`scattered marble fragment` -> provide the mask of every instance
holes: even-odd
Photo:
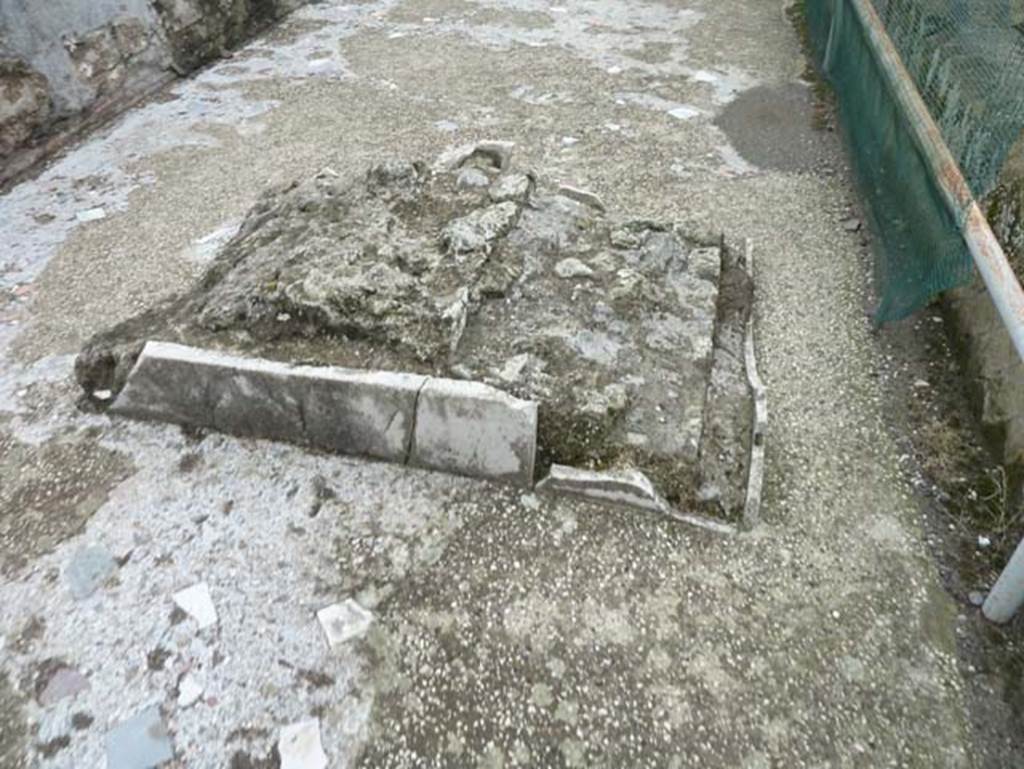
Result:
[[[158,706],[153,705],[122,722],[109,731],[106,737],[107,759],[107,769],[149,769],[173,758],[173,751],[169,734],[160,714]]]
[[[38,698],[40,705],[49,706],[65,698],[70,697],[89,688],[88,679],[77,670],[70,667],[61,667],[52,674]]]
[[[65,570],[65,576],[72,594],[76,600],[81,600],[91,595],[103,584],[116,569],[116,562],[113,556],[102,546],[89,546],[80,549],[75,552]]]
[[[322,747],[319,720],[311,719],[286,726],[281,728],[278,744],[278,752],[280,756],[280,769],[324,769],[327,765],[327,758]]]
[[[328,606],[318,612],[317,617],[323,629],[330,647],[334,647],[363,635],[369,628],[373,621],[373,614],[352,599],[347,599],[342,602]]]
[[[178,694],[177,702],[180,708],[187,708],[197,702],[204,690],[202,685],[190,674],[186,674],[181,680],[178,686]]]
[[[200,583],[175,593],[173,597],[174,602],[183,610],[197,621],[199,628],[204,629],[217,623],[217,614],[206,583]]]

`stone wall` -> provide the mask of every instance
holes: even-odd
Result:
[[[1004,463],[1024,471],[1024,367],[980,278],[976,276],[969,286],[950,292],[948,305],[951,309],[968,362],[968,370],[978,397],[983,424],[1001,450]],[[1019,278],[1024,280],[1024,134],[1004,165],[998,186],[982,204],[988,218]]]
[[[308,1],[306,0],[149,0],[157,16],[175,67],[181,71],[190,71],[236,46],[256,32]]]
[[[989,196],[985,202],[986,214],[996,234],[1003,244],[1018,276],[1024,276],[1024,134],[1022,134],[1005,163],[996,189]]]
[[[46,150],[46,138],[80,124],[83,118],[114,113],[135,98],[174,77],[196,69],[300,5],[306,0],[45,0],[0,0],[0,183]]]

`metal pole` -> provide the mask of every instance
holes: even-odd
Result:
[[[1024,361],[1024,294],[1018,281],[988,223],[976,202],[972,201],[967,211],[967,215],[963,225],[964,238],[994,304],[1020,357]]]
[[[1024,604],[1024,540],[1022,540],[993,588],[984,602],[982,609],[984,616],[992,622],[1001,623],[1008,622],[1019,608]]]
[[[871,0],[848,0],[857,16],[894,96],[902,108],[911,131],[932,172],[933,178],[955,218],[975,264],[1020,358],[1024,361],[1024,291],[1008,263],[1002,248],[977,204],[969,187],[873,5]],[[1007,622],[1024,603],[1024,540],[1022,540],[983,606],[983,615],[994,622]]]

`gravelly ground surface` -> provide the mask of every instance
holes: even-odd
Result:
[[[956,604],[942,589],[891,427],[891,402],[874,374],[887,363],[864,315],[868,276],[860,236],[845,229],[853,195],[834,135],[812,131],[813,107],[796,36],[778,4],[736,0],[671,2],[407,0],[311,6],[270,35],[127,116],[0,199],[5,241],[0,308],[0,552],[5,580],[0,589],[0,754],[6,766],[103,767],[107,731],[149,705],[159,705],[179,767],[274,767],[280,727],[316,717],[330,766],[961,767],[984,763],[984,746],[974,745],[955,655]],[[351,174],[399,149],[410,157],[430,157],[452,144],[486,136],[516,140],[518,161],[600,194],[615,213],[671,217],[757,243],[759,346],[773,409],[763,527],[728,539],[668,522],[542,499],[462,479],[83,414],[74,407],[71,358],[86,336],[188,284],[266,183],[304,177],[325,166]],[[351,596],[374,613],[374,624],[356,640],[329,649],[314,613]],[[85,546],[104,547],[114,563],[90,597],[74,599],[68,565]],[[220,621],[205,630],[176,607],[171,595],[201,581],[207,584]],[[87,688],[53,702],[52,675],[62,664],[84,675]],[[186,673],[204,689],[194,705],[177,703]],[[75,213],[99,207],[106,217],[80,224]],[[787,136],[808,155],[778,151]]]

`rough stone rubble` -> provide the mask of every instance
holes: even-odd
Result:
[[[94,405],[105,406],[120,393],[146,339],[173,341],[281,360],[434,375],[482,382],[539,405],[539,473],[556,463],[593,470],[642,469],[671,504],[691,506],[696,499],[719,512],[734,515],[743,496],[751,408],[741,347],[752,295],[746,275],[727,255],[723,279],[723,245],[696,242],[671,224],[651,221],[610,222],[598,197],[584,190],[555,185],[511,166],[511,143],[491,141],[454,148],[432,164],[391,160],[372,167],[363,178],[343,178],[328,167],[307,181],[286,184],[265,193],[194,289],[93,338],[76,362],[77,378]],[[220,408],[221,419],[199,423],[245,435],[253,434],[252,418]],[[213,407],[163,393],[174,405],[160,417],[195,424],[185,412]],[[306,420],[300,410],[293,421],[303,425],[261,433],[343,450],[303,433]],[[168,374],[147,377],[151,396],[165,381],[186,392],[194,383]],[[122,413],[160,416],[140,403],[134,389]],[[517,474],[532,475],[532,453]]]

